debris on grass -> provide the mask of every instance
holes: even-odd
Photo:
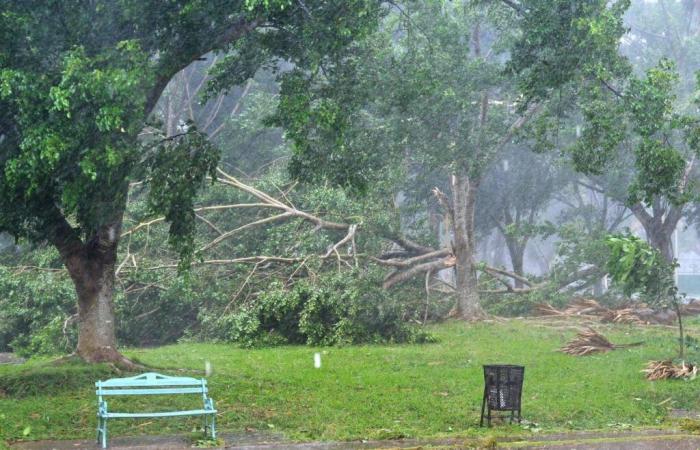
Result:
[[[624,309],[613,310],[609,310],[601,315],[601,322],[606,323],[635,324],[640,325],[649,323],[640,318],[636,311],[631,308],[622,308]]]
[[[700,421],[694,419],[690,419],[686,418],[681,420],[679,424],[681,430],[694,434],[700,434]]]
[[[596,300],[590,299],[578,298],[571,301],[563,313],[567,315],[572,315],[583,316],[587,315],[592,316],[597,316],[608,313],[609,309],[600,305]]]
[[[598,353],[603,353],[620,348],[624,348],[641,345],[642,342],[627,344],[612,344],[609,340],[599,333],[591,328],[587,328],[577,334],[575,338],[559,350],[565,353],[576,356],[583,356]]]
[[[538,303],[533,306],[533,311],[536,316],[565,316],[564,312],[561,311],[555,308],[550,304],[545,302],[546,303]]]
[[[578,317],[593,319],[605,323],[634,324],[638,325],[647,324],[672,324],[676,319],[675,312],[668,310],[654,311],[643,303],[632,303],[616,308],[607,308],[593,299],[575,298],[564,309],[560,310],[547,303],[534,304],[533,313],[538,316],[547,317],[559,317],[563,318]],[[683,307],[683,315],[695,315],[700,314],[700,302],[695,302]]]
[[[670,360],[664,360],[660,361],[650,361],[645,369],[641,371],[646,374],[647,380],[654,381],[664,379],[694,379],[697,375],[698,370],[697,366],[684,361],[679,364],[675,364]]]

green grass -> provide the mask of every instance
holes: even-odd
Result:
[[[217,344],[183,344],[153,349],[129,349],[126,354],[154,367],[176,367],[201,370],[208,359],[215,370],[210,379],[211,393],[221,414],[218,418],[220,430],[241,432],[251,430],[279,432],[295,440],[332,440],[479,436],[524,433],[533,428],[548,431],[664,426],[669,407],[700,410],[697,381],[646,381],[640,371],[648,360],[671,357],[676,349],[674,329],[659,327],[607,326],[598,327],[612,342],[622,343],[644,340],[646,345],[587,357],[572,357],[555,351],[576,333],[572,327],[551,327],[543,321],[513,320],[509,322],[472,325],[459,322],[446,323],[430,329],[440,340],[434,344],[330,348],[290,347],[250,350]],[[75,363],[53,366],[46,360],[35,360],[19,366],[0,366],[0,440],[89,438],[94,434],[96,402],[93,385],[97,378],[113,376],[107,367],[88,367]],[[513,363],[527,366],[523,399],[523,418],[532,423],[527,430],[519,426],[499,426],[488,431],[477,427],[483,387],[482,364]],[[111,435],[189,432],[198,424],[197,420],[156,419],[136,421],[117,420],[110,423]],[[147,409],[153,400],[140,398],[122,404],[133,409]],[[322,369],[313,369],[313,352],[323,351]],[[180,399],[163,398],[161,406],[187,405]],[[700,335],[698,323],[688,325],[692,336]],[[111,410],[119,405],[110,401]]]

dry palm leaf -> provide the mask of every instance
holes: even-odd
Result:
[[[560,316],[565,315],[563,312],[558,310],[548,303],[539,303],[534,305],[533,311],[536,315],[541,316]]]
[[[604,353],[615,349],[641,345],[641,342],[630,344],[613,344],[602,335],[591,328],[587,328],[577,334],[575,338],[559,350],[565,353],[576,356],[580,356],[589,355],[595,353]]]
[[[648,323],[641,319],[633,309],[629,308],[623,308],[625,309],[611,310],[604,313],[601,317],[601,322],[606,323],[640,324],[644,324]]]
[[[663,379],[678,379],[683,378],[694,379],[696,376],[698,371],[697,366],[683,362],[679,365],[673,364],[672,360],[665,360],[661,361],[650,361],[645,369],[641,370],[646,374],[646,378],[651,381]]]
[[[606,313],[611,310],[600,305],[596,300],[590,299],[584,299],[580,298],[572,301],[564,311],[565,314],[574,315],[598,315]]]

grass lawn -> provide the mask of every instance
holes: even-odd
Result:
[[[552,431],[665,426],[669,408],[700,409],[699,381],[646,381],[640,371],[648,360],[673,356],[677,346],[674,329],[665,327],[609,326],[595,325],[615,344],[644,340],[646,345],[587,357],[572,357],[555,351],[575,334],[573,323],[552,325],[545,320],[519,320],[471,325],[455,321],[430,327],[439,340],[438,344],[369,346],[338,348],[285,347],[251,350],[220,344],[183,344],[151,349],[129,349],[124,352],[150,366],[204,370],[205,359],[211,361],[215,373],[210,377],[211,394],[220,413],[218,420],[220,431],[270,430],[297,440],[334,440],[479,436]],[[75,363],[53,366],[46,360],[33,360],[20,366],[0,366],[0,440],[86,438],[94,436],[96,402],[93,383],[99,378],[114,376],[106,366],[89,367]],[[522,426],[498,426],[489,430],[478,428],[483,383],[482,364],[509,363],[526,365],[522,417],[531,423]],[[112,435],[190,432],[199,421],[179,418],[141,421],[116,420],[109,423]],[[140,398],[123,404],[132,409],[147,409],[152,400]],[[313,352],[322,351],[322,369],[313,368]],[[696,319],[689,326],[689,335],[700,336],[700,323]],[[117,410],[117,401],[110,401],[110,409]],[[161,400],[172,407],[174,400],[165,398]],[[177,371],[159,370],[173,375]],[[189,405],[198,404],[195,397]]]

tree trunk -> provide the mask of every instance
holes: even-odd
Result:
[[[673,262],[674,256],[672,241],[672,235],[675,228],[668,229],[665,227],[649,227],[648,230],[645,226],[645,230],[649,243],[658,250],[667,262]]]
[[[78,265],[82,268],[72,276],[78,297],[78,313],[79,335],[77,353],[81,358],[88,362],[100,362],[120,360],[121,356],[117,350],[115,327],[115,319],[113,303],[114,273],[115,266],[112,260],[94,258],[83,261]]]
[[[456,260],[455,270],[457,297],[457,316],[469,320],[480,320],[486,315],[481,307],[477,284],[477,279],[474,261],[474,216],[478,182],[465,175],[453,175],[451,184],[452,196],[452,205],[453,249]]]
[[[523,276],[524,274],[524,256],[526,245],[526,243],[519,243],[516,238],[505,237],[511,261],[513,272],[518,275]],[[524,285],[521,280],[514,279],[514,288],[522,288]]]
[[[659,251],[667,262],[672,262],[674,258],[674,254],[672,242],[672,236],[683,214],[683,205],[676,206],[672,206],[667,210],[662,205],[659,199],[655,197],[651,215],[641,203],[631,204],[630,209],[643,226],[648,243]]]
[[[117,351],[113,295],[117,249],[121,228],[121,219],[113,223],[102,227],[84,244],[75,231],[66,223],[63,227],[63,233],[54,242],[72,279],[78,299],[78,318],[79,334],[76,354],[88,363],[110,362],[131,368],[136,366]]]

